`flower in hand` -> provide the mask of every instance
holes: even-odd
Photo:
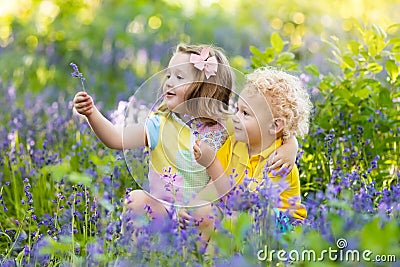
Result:
[[[75,71],[71,73],[71,76],[74,77],[79,78],[81,82],[83,91],[85,91],[85,88],[84,83],[85,79],[82,73],[80,72],[79,71],[78,67],[75,63],[71,62],[70,65],[73,69]]]

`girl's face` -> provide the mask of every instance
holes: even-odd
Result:
[[[164,99],[166,105],[169,110],[172,111],[180,105],[185,102],[185,98],[186,92],[188,88],[195,80],[195,70],[193,64],[189,63],[190,54],[184,53],[177,53],[173,55],[169,63],[168,68],[166,71],[166,80],[163,87]]]

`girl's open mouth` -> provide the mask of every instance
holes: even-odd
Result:
[[[164,94],[168,97],[171,96],[175,96],[176,94],[172,92],[166,92],[166,94]]]

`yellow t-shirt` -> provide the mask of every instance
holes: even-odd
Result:
[[[280,138],[275,141],[272,145],[260,153],[249,158],[249,156],[247,144],[237,141],[234,136],[230,136],[226,141],[222,147],[218,150],[217,155],[226,174],[235,176],[236,184],[242,184],[247,172],[247,177],[253,178],[254,181],[250,182],[248,188],[253,191],[255,190],[258,184],[261,184],[264,179],[263,172],[269,155],[279,147],[282,145],[282,139]],[[277,208],[283,211],[289,209],[289,213],[293,218],[301,220],[307,218],[307,212],[304,205],[301,204],[300,195],[300,186],[299,173],[296,165],[295,165],[282,184],[282,177],[269,175],[269,177],[273,183],[281,187],[280,202]]]

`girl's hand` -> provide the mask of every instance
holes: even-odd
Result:
[[[74,107],[77,112],[82,115],[88,116],[92,114],[94,110],[94,103],[92,97],[90,96],[85,92],[78,92],[75,96],[73,101]]]
[[[187,210],[183,208],[181,208],[178,212],[179,224],[182,229],[184,229],[189,225],[191,221],[193,222],[194,220],[192,216],[190,215],[189,214]]]
[[[201,165],[207,168],[208,167],[213,163],[216,157],[216,155],[214,151],[207,143],[200,140],[196,140],[195,144],[193,147],[195,160]]]

